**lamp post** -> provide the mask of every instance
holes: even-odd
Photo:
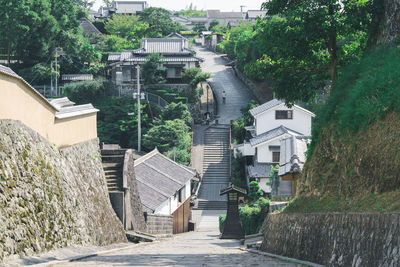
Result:
[[[137,99],[138,117],[138,152],[141,152],[141,113],[140,102],[141,98],[140,87],[140,66],[138,63],[137,68],[137,96],[136,94]]]
[[[209,111],[209,87],[210,89],[209,85],[206,85],[207,93],[207,106],[206,109],[208,113]]]

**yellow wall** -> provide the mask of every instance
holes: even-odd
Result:
[[[59,147],[63,147],[73,145],[82,142],[97,138],[97,134],[96,113],[95,113],[59,120],[55,118],[56,109],[42,98],[27,85],[19,79],[0,73],[0,119],[5,119],[18,120],[37,132],[45,138],[51,143]]]
[[[56,119],[53,130],[49,138],[59,147],[63,147],[72,145],[76,144],[96,138],[97,138],[97,118],[96,113],[88,114],[70,118],[62,119]]]

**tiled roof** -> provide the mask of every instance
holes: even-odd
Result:
[[[188,38],[183,37],[181,34],[174,32],[172,33],[171,33],[166,37],[169,38],[178,38],[187,40],[186,39]]]
[[[113,3],[117,14],[136,14],[136,12],[140,12],[144,10],[142,9],[145,9],[147,5],[147,2],[145,1],[114,1]]]
[[[281,125],[281,126],[266,132],[251,139],[250,138],[250,143],[253,147],[263,143],[271,140],[277,137],[281,136],[285,134],[298,135],[302,135],[302,134],[292,130],[288,128]]]
[[[207,17],[210,19],[241,19],[243,18],[243,14],[240,12],[222,12],[219,10],[207,10]]]
[[[281,140],[280,153],[280,166],[278,174],[280,175],[284,175],[288,173],[299,172],[301,171],[303,167],[306,160],[305,154],[307,150],[307,145],[310,141],[310,137],[302,136],[291,136],[291,137]]]
[[[269,177],[270,170],[270,166],[275,164],[267,163],[260,163],[256,161],[254,164],[254,167],[253,165],[249,165],[248,168],[248,174],[250,178],[265,178]]]
[[[69,106],[60,108],[59,111],[56,112],[56,118],[58,119],[62,119],[89,114],[94,113],[99,111],[98,109],[94,108],[92,104],[84,104],[86,105]]]
[[[284,101],[276,99],[274,99],[265,103],[254,108],[249,111],[250,113],[253,117],[266,111],[270,109],[283,103],[284,103]]]
[[[110,53],[108,57],[108,61],[113,61],[117,62],[117,61],[138,62],[145,62],[149,59],[147,59],[147,55],[135,55],[130,51],[125,51],[121,53]],[[188,55],[183,55],[181,56],[164,56],[164,61],[167,62],[198,62],[202,61],[202,59],[194,56]]]
[[[263,10],[248,10],[247,13],[246,18],[250,19],[254,19],[258,17],[264,17],[266,15],[267,11]]]
[[[152,212],[170,197],[174,195],[178,190],[185,186],[188,181],[196,175],[195,171],[189,168],[175,162],[160,153],[156,149],[135,161],[135,170],[140,196],[144,209]]]
[[[49,102],[55,107],[59,110],[64,107],[73,106],[75,103],[71,101],[66,97],[62,97],[64,98],[50,99],[49,98]]]
[[[89,80],[93,80],[93,75],[91,74],[63,74],[62,76],[62,80],[67,81],[80,81]]]
[[[141,47],[138,49],[133,51],[134,54],[149,54],[153,53],[168,54],[190,54],[194,52],[187,48],[187,43],[186,39],[178,38],[145,38],[141,43]]]
[[[85,18],[84,18],[80,20],[80,25],[83,30],[83,34],[88,34],[86,35],[95,34],[102,35],[102,33],[94,26],[92,22]]]

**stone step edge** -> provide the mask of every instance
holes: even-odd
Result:
[[[64,264],[73,262],[93,257],[95,257],[112,253],[124,250],[132,249],[137,247],[146,246],[153,244],[154,244],[154,242],[158,242],[160,241],[155,241],[153,242],[148,242],[140,243],[132,245],[129,245],[124,247],[107,250],[96,252],[95,253],[83,254],[77,256],[69,257],[65,259],[58,260],[54,260],[42,263],[30,265],[28,266],[37,267],[48,267],[60,264]]]
[[[242,247],[238,248],[243,251],[246,251],[250,253],[266,256],[274,258],[285,261],[294,262],[303,265],[314,267],[324,267],[324,265],[322,265],[310,262],[287,257],[279,255],[253,249],[249,248]]]

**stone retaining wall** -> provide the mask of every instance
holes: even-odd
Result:
[[[175,90],[181,92],[181,91],[190,90],[191,88],[189,84],[149,84],[151,85],[146,85],[146,89],[166,89]]]
[[[240,70],[239,71],[235,65],[233,68],[236,76],[245,84],[246,84],[259,103],[263,103],[273,99],[273,90],[270,88],[259,88],[259,86],[250,79],[243,74]],[[262,93],[261,94],[261,90],[266,91]]]
[[[0,261],[7,257],[21,255],[30,255],[52,249],[75,245],[105,245],[113,243],[126,241],[124,230],[110,204],[105,177],[102,167],[97,139],[59,150],[36,132],[27,127],[19,121],[5,120],[0,120]]]
[[[149,234],[160,235],[172,235],[173,233],[173,216],[163,215],[148,214],[147,217],[147,231]]]
[[[365,213],[361,214],[357,213],[343,214],[289,214],[282,213],[268,215],[263,226],[264,240],[261,247],[262,250],[271,253],[330,266],[400,266],[400,213],[381,213],[369,214]]]
[[[129,201],[127,213],[127,216],[129,216],[131,225],[127,225],[127,229],[142,232],[146,232],[147,229],[141,202],[137,184],[135,172],[134,167],[134,160],[135,158],[131,149],[128,149],[125,154],[124,166],[123,175],[123,179],[127,184],[127,188],[130,190],[127,193]]]

